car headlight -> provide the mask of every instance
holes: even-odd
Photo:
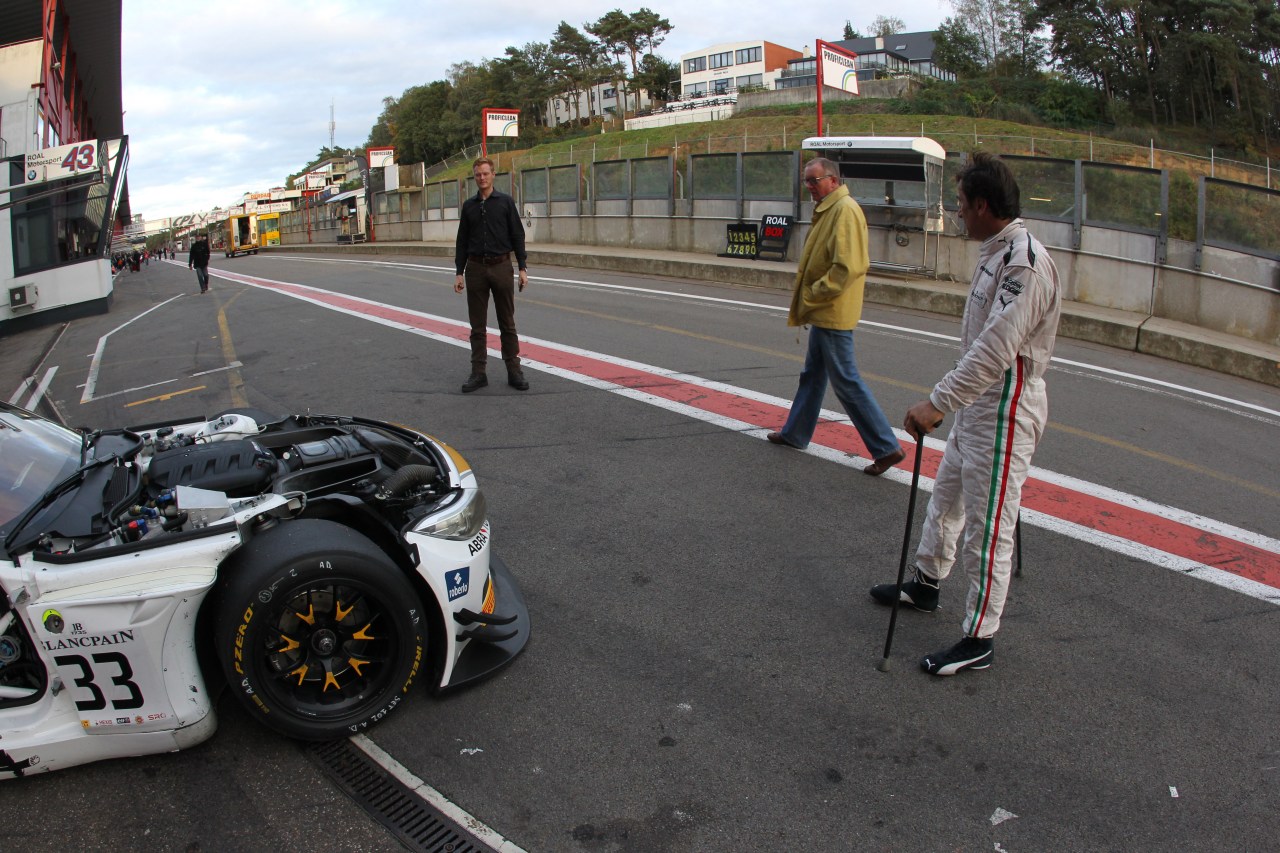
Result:
[[[459,500],[442,511],[427,518],[415,528],[419,533],[449,540],[463,540],[471,538],[478,534],[487,517],[487,503],[480,489],[463,490]]]

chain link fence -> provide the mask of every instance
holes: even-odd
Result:
[[[994,153],[1090,161],[1167,170],[1186,175],[1188,192],[1194,197],[1194,180],[1203,176],[1280,190],[1280,175],[1269,159],[1260,164],[1219,157],[1211,150],[1208,156],[1159,148],[1152,141],[1146,146],[1092,137],[1068,138],[989,134],[950,130],[930,129],[927,122],[912,125],[889,116],[836,116],[825,123],[826,135],[849,136],[929,136],[949,151],[968,152],[985,149]],[[599,139],[585,138],[569,143],[567,148],[545,151],[490,152],[499,172],[660,156],[674,154],[681,165],[690,154],[738,153],[795,150],[803,138],[814,135],[812,131],[782,129],[772,133],[745,133],[732,135],[692,134],[680,126],[672,126],[669,141],[652,130],[643,142],[614,143],[603,133]],[[429,178],[479,157],[480,146],[473,146],[426,170]]]

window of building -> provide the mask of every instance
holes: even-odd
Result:
[[[689,84],[685,85],[684,90],[685,95],[695,96],[705,94],[706,90],[706,83],[697,83],[695,84]]]
[[[763,74],[753,74],[751,75],[740,76],[736,78],[736,86],[740,88],[748,86],[758,86],[763,84]]]
[[[602,98],[615,98],[617,94],[616,88],[612,87],[603,89],[602,94]]]
[[[709,57],[711,69],[726,67],[733,65],[733,51],[727,51],[722,53],[714,54]]]
[[[805,76],[797,76],[781,78],[775,81],[775,89],[781,89],[811,87],[816,85],[816,73]]]
[[[762,61],[762,48],[758,46],[750,48],[736,50],[736,64],[743,64]]]
[[[723,78],[713,81],[713,88],[712,90],[714,94],[723,94],[729,91],[731,82],[730,78]]]
[[[706,70],[707,57],[703,56],[685,60],[684,67],[684,71],[687,73],[697,72]]]

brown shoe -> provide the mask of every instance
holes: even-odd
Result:
[[[508,373],[508,384],[512,387],[521,391],[525,391],[529,389],[529,383],[522,373]]]
[[[471,374],[461,387],[462,393],[470,393],[488,384],[487,377],[485,373],[476,372]]]
[[[905,458],[905,451],[900,447],[895,451],[888,455],[875,460],[874,462],[863,469],[863,472],[871,476],[879,476]]]
[[[787,447],[793,447],[795,446],[786,441],[780,432],[776,431],[772,431],[765,436],[770,443]]]

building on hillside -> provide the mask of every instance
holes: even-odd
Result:
[[[742,42],[724,43],[680,55],[681,98],[728,94],[746,87],[772,88],[775,80],[786,69],[788,61],[802,57],[802,52],[767,41],[758,40]]]
[[[857,54],[856,67],[859,81],[904,77],[927,78],[954,81],[955,75],[936,66],[933,61],[933,32],[917,32],[835,41],[831,44]],[[780,75],[773,88],[778,89],[812,87],[816,85],[816,58],[807,55],[790,61],[785,71]]]
[[[265,192],[245,193],[238,202],[229,206],[229,210],[234,212],[253,213],[277,213],[286,212],[296,209],[303,196],[302,189],[287,190],[282,187],[277,187]],[[329,186],[340,186],[340,182]]]
[[[361,180],[359,161],[353,156],[330,158],[322,161],[294,179],[294,189],[300,192],[300,197],[307,198],[323,195],[331,188],[334,193],[345,183]]]
[[[581,119],[591,119],[599,117],[614,117],[636,109],[637,90],[628,90],[624,93],[617,88],[617,81],[602,81],[575,95],[568,92],[562,93],[549,100],[547,106],[547,120],[550,127]],[[639,110],[645,110],[653,105],[647,89],[639,89]],[[625,95],[627,103],[625,109],[619,110],[621,95]]]
[[[121,0],[8,0],[0,8],[0,156],[6,165],[0,168],[0,254],[0,333],[108,311],[113,293],[111,250],[129,249],[123,233],[131,222],[125,180],[128,157],[121,101]]]

